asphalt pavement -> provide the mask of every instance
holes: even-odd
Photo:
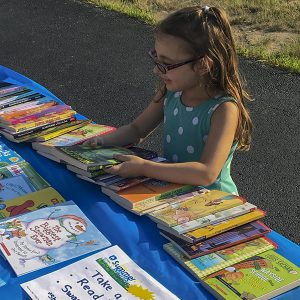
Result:
[[[62,100],[84,115],[99,123],[117,126],[128,123],[143,110],[151,99],[157,80],[152,73],[152,65],[146,54],[153,45],[152,27],[123,15],[76,1],[68,0],[0,0],[0,64],[16,71],[32,79],[47,88]],[[254,124],[253,143],[250,152],[237,152],[232,164],[232,173],[241,194],[254,204],[265,210],[268,214],[264,222],[279,233],[300,245],[300,196],[299,169],[300,159],[299,152],[300,146],[299,119],[300,99],[300,76],[250,60],[240,59],[241,70],[255,99],[249,106]],[[162,153],[161,138],[163,129],[159,128],[144,142],[144,146]]]

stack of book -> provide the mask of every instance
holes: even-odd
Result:
[[[76,112],[69,106],[43,95],[24,86],[7,83],[1,83],[0,88],[0,133],[8,139],[14,142],[21,142],[35,139],[40,136],[52,133],[59,130],[67,130],[67,128],[79,126],[86,121],[76,119]]]
[[[64,202],[63,197],[44,180],[32,167],[32,166],[14,151],[5,144],[0,141],[0,217],[1,221],[4,219],[22,214],[42,208],[55,205]]]

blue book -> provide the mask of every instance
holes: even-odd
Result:
[[[18,163],[24,161],[24,159],[18,154],[7,146],[7,145],[0,141],[0,168],[6,166]]]
[[[14,270],[17,276],[50,266],[98,250],[105,248],[112,245],[107,239],[92,223],[73,201],[69,201],[61,205],[58,205],[41,209],[24,214],[16,218],[12,218],[0,223],[0,249]]]

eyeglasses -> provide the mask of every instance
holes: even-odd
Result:
[[[195,61],[203,57],[204,56],[200,56],[194,59],[192,59],[178,63],[174,64],[164,64],[158,61],[156,51],[155,49],[151,49],[148,53],[151,58],[161,73],[166,74],[168,70],[169,71],[171,70],[187,64]]]

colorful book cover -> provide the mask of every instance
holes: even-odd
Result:
[[[43,99],[43,101],[48,101],[52,100],[38,93],[30,92],[29,93],[17,96],[1,101],[0,102],[0,107],[1,109],[17,105],[23,103],[29,102],[30,101],[39,99]]]
[[[164,244],[164,249],[178,262],[195,276],[199,279],[201,279],[213,273],[249,258],[269,250],[276,249],[277,245],[272,241],[265,237],[260,237],[260,238],[252,240],[221,250],[202,256],[189,260],[175,247],[171,244],[173,243]]]
[[[73,110],[67,110],[60,113],[52,114],[47,116],[43,116],[39,118],[39,119],[13,125],[2,125],[3,128],[9,132],[14,133],[20,133],[25,132],[31,129],[37,128],[41,126],[45,126],[45,125],[72,117],[76,112]]]
[[[217,299],[229,300],[254,299],[270,299],[300,285],[300,268],[278,253],[272,250],[270,250],[254,256],[248,259],[217,272],[210,275],[204,279],[204,287],[208,288],[210,292],[212,292]]]
[[[5,144],[0,141],[0,168],[17,163],[24,161],[24,160],[21,156],[11,149]]]
[[[150,214],[152,220],[158,223],[162,223],[166,226],[175,226],[179,224],[185,223],[190,221],[231,208],[244,204],[247,201],[243,198],[223,191],[215,190],[207,190],[204,194],[200,188],[200,193],[197,191],[189,192],[185,194],[179,196],[179,201],[172,202],[169,206],[164,209],[154,212]]]
[[[205,255],[210,253],[230,247],[238,244],[243,243],[249,240],[258,238],[264,236],[272,230],[260,221],[253,221],[225,232],[203,241],[195,244],[186,242],[179,238],[167,232],[163,231],[159,232],[166,238],[183,253],[186,257],[190,259]]]
[[[231,208],[211,214],[194,220],[188,221],[189,222],[179,224],[170,228],[171,231],[175,233],[182,234],[190,231],[199,228],[207,226],[211,224],[214,224],[242,215],[254,210],[258,208],[254,205],[250,203],[247,202],[243,204],[232,208]]]
[[[50,186],[33,168],[30,164],[24,161],[18,164],[16,164],[0,168],[0,178],[4,179],[13,177],[18,176],[22,176],[33,188],[32,192],[46,188]]]
[[[71,132],[66,133],[50,140],[42,143],[34,142],[32,145],[33,149],[41,151],[46,153],[53,154],[57,151],[54,147],[65,146],[70,146],[79,143],[81,143],[90,138],[101,135],[106,134],[115,130],[116,128],[110,126],[95,124],[90,123]]]
[[[75,299],[107,299],[146,300],[163,299],[174,300],[178,298],[140,267],[116,245],[74,263],[66,267],[25,283],[21,284],[22,287],[30,297],[39,300],[51,298],[60,300]]]
[[[8,178],[1,179],[0,182],[0,201],[4,201],[8,200],[30,193],[34,192],[35,190],[31,183],[28,179],[24,174],[20,174],[20,175]]]
[[[13,217],[32,211],[50,206],[56,205],[56,204],[64,202],[64,198],[54,189],[51,187],[49,187],[44,189],[34,192],[26,194],[10,200],[4,201],[0,201],[0,220],[8,218]],[[11,178],[16,178],[15,176]]]
[[[265,212],[257,208],[256,210],[234,218],[226,220],[216,224],[212,224],[183,234],[174,234],[178,237],[186,241],[191,243],[195,243],[200,242],[206,239],[227,231],[234,228],[253,221],[263,218],[266,214]],[[158,228],[163,230],[169,232],[170,228],[161,224],[158,224]]]
[[[182,185],[154,179],[151,179],[132,187],[116,192],[109,189],[105,187],[102,187],[102,192],[108,195],[112,200],[121,202],[130,209],[139,213],[143,211],[148,210],[155,207],[165,203],[163,199],[170,198],[177,193],[181,193],[191,189],[193,187],[189,185]]]
[[[30,272],[52,265],[110,246],[109,242],[106,238],[90,221],[78,207],[78,206],[71,202],[64,204],[43,208],[0,223],[0,249],[18,276]]]
[[[26,88],[23,86],[9,84],[6,86],[4,86],[0,88],[0,98],[5,97],[13,93],[25,90]]]
[[[20,98],[26,96],[30,94],[30,95],[36,93],[29,88],[23,87],[13,91],[9,92],[5,94],[0,95],[0,104],[8,100],[8,101]]]
[[[54,131],[46,132],[46,131],[33,139],[34,142],[44,142],[57,137],[66,133],[70,132],[74,130],[82,127],[86,125],[92,121],[87,119],[85,120],[76,120],[68,125],[67,127],[59,129],[58,130],[58,127],[56,131]]]

